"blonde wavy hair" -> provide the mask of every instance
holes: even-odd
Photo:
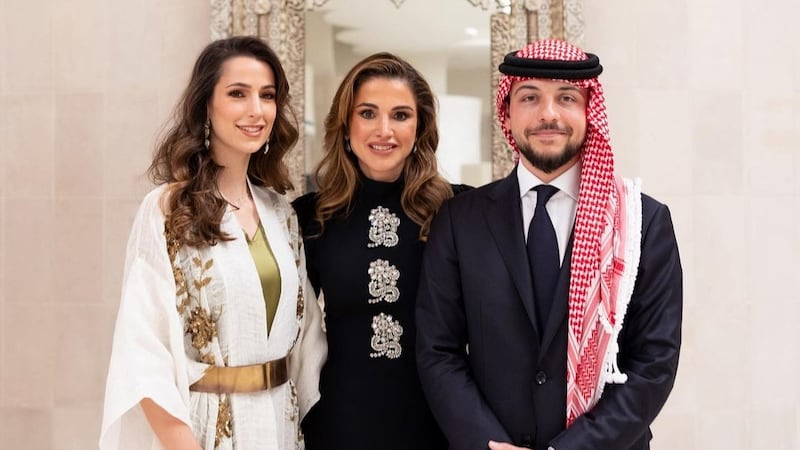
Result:
[[[357,159],[346,151],[345,140],[358,89],[367,81],[376,78],[401,80],[407,84],[415,98],[418,117],[415,142],[416,148],[406,159],[403,172],[405,182],[401,198],[401,204],[404,211],[414,222],[421,226],[419,240],[426,241],[432,219],[444,201],[452,197],[454,193],[449,183],[439,175],[435,153],[439,140],[436,118],[436,101],[429,85],[417,70],[406,61],[392,54],[383,52],[371,55],[356,64],[344,78],[335,95],[329,112],[325,120],[324,155],[315,172],[315,180],[319,188],[315,217],[320,226],[319,233],[323,232],[325,222],[334,217],[347,215],[352,211],[353,200],[359,184]]]

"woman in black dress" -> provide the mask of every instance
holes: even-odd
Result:
[[[422,253],[431,220],[442,203],[453,195],[453,187],[438,174],[435,152],[438,142],[435,99],[428,84],[409,63],[389,53],[379,53],[362,60],[351,69],[337,90],[325,122],[325,155],[315,173],[320,192],[299,197],[294,204],[305,239],[309,280],[323,296],[329,353],[320,381],[321,399],[302,423],[308,450],[392,450],[444,449],[448,446],[429,410],[420,385],[416,368],[414,308]]]

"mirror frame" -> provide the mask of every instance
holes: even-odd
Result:
[[[305,14],[307,9],[330,0],[211,0],[211,39],[216,40],[235,35],[253,35],[266,40],[280,57],[292,89],[292,106],[298,118],[305,118]],[[583,0],[469,0],[473,6],[487,8],[491,2],[497,10],[491,15],[491,29],[490,66],[492,77],[490,98],[494,98],[500,75],[496,69],[507,53],[522,47],[533,40],[549,38],[564,39],[579,46],[583,44],[584,31]],[[513,156],[498,122],[494,119],[492,130],[492,179],[498,179],[506,176],[514,166]],[[291,196],[302,195],[305,184],[305,137],[303,131],[303,121],[299,120],[300,136],[296,146],[286,157],[292,182],[296,187]],[[492,117],[496,117],[496,105],[492,104]]]

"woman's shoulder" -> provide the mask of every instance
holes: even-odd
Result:
[[[126,268],[134,258],[140,258],[146,261],[155,260],[161,257],[162,250],[166,252],[165,234],[164,236],[166,216],[165,212],[166,196],[169,191],[166,183],[154,188],[143,197],[131,226],[127,247]]]
[[[170,185],[169,183],[165,183],[153,187],[150,191],[145,194],[143,198],[142,203],[146,203],[159,202],[161,198],[168,189]]]
[[[460,194],[474,189],[474,187],[469,185],[463,184],[451,184],[451,188],[453,192],[454,195],[458,195]]]
[[[142,219],[163,218],[164,215],[165,195],[168,190],[168,184],[161,184],[149,191],[143,198],[139,205],[138,216]]]
[[[259,198],[263,203],[270,204],[282,213],[291,214],[295,209],[292,201],[289,195],[280,193],[269,187],[257,186],[253,185],[252,189],[254,196]]]
[[[298,197],[292,201],[292,206],[296,209],[313,209],[316,205],[318,197],[318,192],[310,192]]]
[[[294,208],[298,218],[299,227],[303,230],[303,235],[308,235],[315,223],[316,211],[316,206],[318,198],[318,194],[316,192],[312,192],[303,195],[295,199],[292,203],[292,207]]]

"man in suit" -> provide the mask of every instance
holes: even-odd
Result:
[[[678,363],[682,309],[682,277],[678,251],[668,207],[640,192],[639,183],[615,176],[602,89],[597,77],[602,70],[597,57],[561,40],[538,41],[506,57],[499,70],[504,74],[497,89],[498,119],[520,162],[507,177],[454,198],[442,207],[432,226],[424,256],[417,310],[417,364],[427,399],[453,450],[536,448],[540,450],[649,450],[650,426],[672,390]]]

